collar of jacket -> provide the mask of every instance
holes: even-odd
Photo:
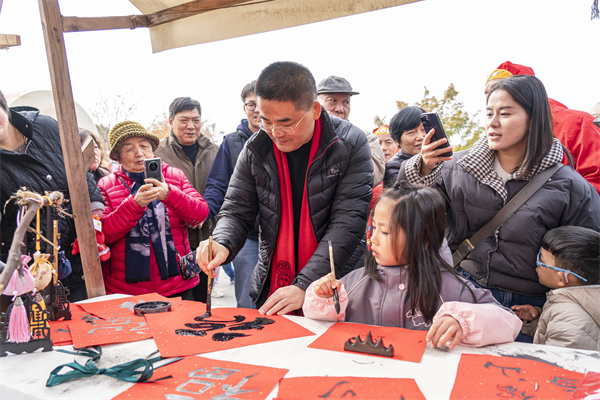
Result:
[[[204,150],[212,145],[212,143],[209,138],[202,133],[201,132],[195,142],[198,143],[199,151]],[[170,130],[167,139],[167,145],[172,146],[182,151],[183,151],[181,144],[178,141],[173,131],[174,130]]]
[[[494,169],[494,161],[495,151],[489,148],[487,138],[483,137],[477,141],[464,157],[463,157],[456,163],[459,165],[480,182],[490,187],[503,197],[504,202],[507,202],[508,193],[502,180],[497,174]],[[559,140],[554,138],[550,151],[534,169],[526,176],[519,178],[519,180],[526,181],[530,181],[534,176],[561,161],[563,157],[563,149]],[[509,175],[508,181],[516,179],[522,171],[522,165],[518,170]]]
[[[322,123],[321,142],[314,158],[315,160],[320,157],[328,146],[329,146],[339,138],[331,121],[331,119],[327,112],[322,108],[320,117]],[[254,148],[254,152],[263,160],[270,152],[273,153],[272,140],[263,130],[259,130],[248,143]]]
[[[11,118],[11,124],[22,134],[27,138],[31,140],[33,137],[33,124],[39,113],[39,110],[33,107],[25,106],[19,107],[12,107],[9,109]]]

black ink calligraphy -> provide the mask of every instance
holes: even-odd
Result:
[[[199,317],[195,317],[194,320],[199,322],[185,324],[185,327],[190,329],[176,329],[175,334],[183,336],[198,336],[203,337],[207,335],[207,332],[226,328],[231,331],[250,330],[262,330],[267,325],[275,323],[272,319],[261,317],[256,318],[252,321],[244,322],[246,318],[244,316],[236,315],[233,320],[224,321],[218,320],[208,320],[204,315]],[[245,334],[232,332],[217,332],[212,335],[212,340],[220,342],[230,341],[236,338],[250,336]]]
[[[488,368],[493,367],[499,368],[501,369],[504,376],[508,377],[510,376],[506,374],[505,370],[512,370],[516,371],[516,373],[520,374],[521,370],[520,368],[504,367],[495,365],[491,362],[487,361],[484,365],[485,368],[490,369]]]
[[[341,381],[337,383],[329,390],[329,391],[322,395],[319,395],[320,398],[329,398],[336,388],[349,383],[348,381]],[[356,394],[353,390],[349,389],[344,392],[341,397],[346,397],[347,395],[351,395],[350,396],[355,398]]]

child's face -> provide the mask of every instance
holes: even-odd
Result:
[[[404,247],[405,236],[403,231],[399,228],[398,237],[392,238],[390,232],[390,225],[394,204],[392,200],[384,198],[376,206],[372,220],[372,228],[371,247],[373,255],[380,266],[395,266],[400,264],[399,254],[394,254],[392,247],[393,240],[397,240],[397,249],[401,252]]]
[[[556,289],[560,287],[559,283],[560,279],[558,272],[550,268],[539,266],[535,267],[539,278],[539,282],[543,285],[551,289]],[[545,264],[555,266],[555,259],[553,255],[548,251],[542,248],[540,254],[540,261]]]

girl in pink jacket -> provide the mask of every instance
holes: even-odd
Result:
[[[451,256],[444,242],[444,235],[447,221],[445,201],[435,189],[413,185],[403,180],[381,195],[373,210],[371,247],[366,257],[365,266],[336,281],[332,273],[312,283],[307,290],[303,307],[304,315],[310,318],[322,320],[355,322],[373,325],[392,326],[418,330],[429,330],[427,340],[433,347],[442,346],[451,341],[448,348],[454,348],[458,344],[478,346],[510,342],[516,338],[523,322],[511,311],[501,306],[488,290],[478,288],[458,275],[450,265]],[[338,290],[341,310],[338,316],[335,311],[332,297],[334,287]]]

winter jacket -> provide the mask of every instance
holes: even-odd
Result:
[[[323,110],[320,117],[322,124],[321,140],[316,154],[307,171],[306,192],[311,220],[318,246],[306,265],[296,277],[293,284],[305,290],[311,282],[330,272],[329,255],[327,240],[330,235],[334,243],[334,258],[339,269],[346,263],[364,234],[372,194],[373,172],[371,154],[365,134],[347,121],[331,117]],[[281,211],[280,187],[272,140],[262,130],[249,139],[240,155],[225,198],[213,236],[215,240],[231,250],[225,264],[233,260],[243,245],[249,232],[253,229],[256,215],[260,215],[259,261],[252,277],[250,295],[258,304],[266,298],[267,289],[259,300],[269,273],[278,233]]]
[[[536,267],[536,257],[541,245],[541,238],[548,230],[565,225],[577,225],[600,231],[600,198],[596,190],[572,168],[564,166],[503,224],[489,237],[483,241],[460,263],[460,267],[466,271],[483,287],[494,287],[530,296],[541,296],[549,289],[539,283]],[[562,146],[556,138],[550,152],[530,175],[523,180],[515,180],[520,171],[510,175],[505,186],[493,168],[495,152],[488,147],[487,138],[481,138],[470,150],[454,153],[453,160],[437,165],[431,174],[425,177],[420,175],[421,154],[416,155],[405,163],[398,176],[398,180],[407,179],[413,184],[422,183],[438,188],[447,200],[449,221],[447,236],[451,250],[455,250],[465,239],[470,237],[492,218],[533,176],[559,162],[563,156]]]
[[[110,266],[106,266],[103,272],[105,285],[107,294],[119,293],[135,295],[156,292],[164,296],[175,294],[191,288],[198,284],[198,277],[186,281],[180,276],[172,277],[166,280],[162,280],[152,250],[150,256],[150,281],[144,281],[136,283],[126,283],[125,274],[125,255],[126,235],[134,227],[145,212],[147,207],[140,207],[121,179],[125,181],[129,187],[133,187],[133,182],[126,174],[120,165],[114,173],[100,180],[99,186],[106,203],[106,208],[102,218],[103,232],[105,236],[105,242],[111,249]],[[188,234],[186,224],[197,225],[205,219],[208,214],[208,207],[202,197],[189,183],[183,172],[162,162],[162,172],[165,182],[169,185],[170,193],[163,202],[167,209],[173,240],[179,256],[187,255],[191,251],[188,239]]]
[[[393,157],[389,159],[385,166],[385,174],[383,180],[383,185],[384,189],[392,187],[397,180],[397,177],[402,164],[407,160],[411,158],[412,156],[404,152],[400,149]]]
[[[366,134],[369,145],[371,151],[371,155],[374,175],[373,188],[377,187],[382,181],[384,177],[386,161],[377,136],[372,133],[373,132],[365,131],[363,132]]]
[[[253,135],[248,126],[248,120],[244,118],[238,126],[236,131],[225,136],[216,156],[207,178],[206,187],[204,196],[209,208],[209,218],[215,217],[220,210],[223,204],[230,180],[233,173],[240,154],[247,140]],[[259,226],[259,222],[257,217],[254,229],[249,233],[248,238],[254,240],[258,240]]]
[[[547,301],[539,318],[533,343],[564,347],[600,351],[600,285],[592,285],[555,289],[547,293]]]
[[[16,216],[18,209],[14,202],[10,202],[4,210],[5,202],[22,187],[42,195],[47,191],[61,191],[68,201],[70,196],[57,121],[48,116],[40,115],[38,110],[32,107],[15,107],[10,109],[11,115],[11,123],[17,130],[30,139],[25,151],[21,154],[6,150],[0,149],[0,203],[1,227],[0,232],[1,252],[0,259],[5,260],[8,254],[16,227]],[[71,246],[76,237],[74,222],[71,218],[63,217],[61,221],[61,246],[67,255],[70,255]],[[104,209],[104,202],[92,174],[89,171],[86,175],[87,181],[87,188],[91,201],[94,205],[93,209]],[[35,234],[27,233],[27,247],[30,254],[35,253]],[[42,207],[40,211],[41,233],[46,236],[46,208]],[[63,208],[68,214],[73,214],[71,202],[63,202]],[[74,266],[74,273],[81,274],[81,266]],[[52,253],[46,250],[46,245],[42,240],[41,245],[42,252]],[[31,227],[36,227],[34,218]]]
[[[158,148],[154,154],[168,164],[183,171],[188,181],[197,192],[203,195],[206,187],[207,177],[217,153],[217,147],[204,134],[200,134],[196,141],[198,144],[198,151],[194,165],[190,160],[177,140],[172,130],[168,137],[162,140]],[[201,228],[192,229],[188,228],[189,243],[194,250],[202,240],[208,239],[209,235],[209,223],[204,223]]]
[[[461,344],[475,346],[512,342],[518,335],[522,325],[521,320],[508,309],[501,306],[488,290],[476,288],[473,284],[445,269],[441,270],[442,283],[438,310],[432,322],[426,322],[417,306],[416,312],[412,312],[408,289],[409,282],[407,266],[386,267],[378,266],[377,269],[383,281],[379,282],[369,277],[364,267],[352,272],[341,279],[343,284],[339,294],[340,306],[340,314],[336,314],[333,303],[333,298],[321,298],[314,293],[314,282],[307,291],[303,308],[305,316],[314,319],[352,322],[382,326],[391,326],[417,330],[428,330],[433,322],[444,316],[451,316],[460,323],[463,333]],[[473,291],[474,297],[465,284]]]

